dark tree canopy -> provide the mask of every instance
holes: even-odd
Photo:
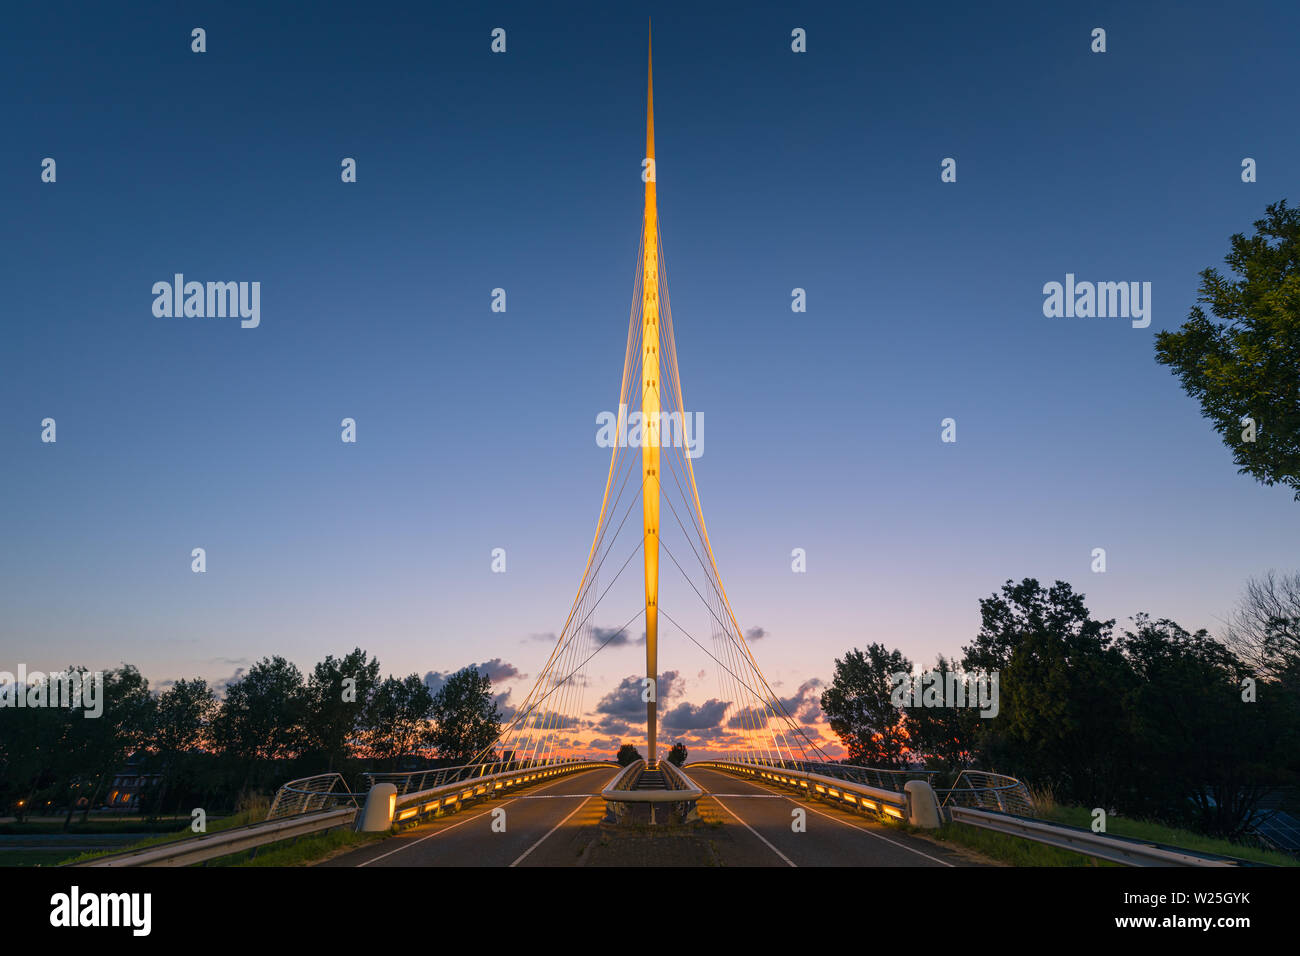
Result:
[[[302,746],[303,727],[307,712],[306,686],[299,668],[282,657],[277,656],[256,662],[241,680],[228,686],[222,707],[210,730],[217,748],[250,759],[276,759],[294,756]]]
[[[412,673],[403,678],[390,676],[377,686],[366,707],[364,737],[371,755],[395,768],[403,757],[417,752],[434,742],[430,721],[434,711],[435,700],[424,681],[418,674]],[[443,741],[453,750],[455,743],[450,735]],[[442,756],[457,756],[449,753]]]
[[[1007,580],[1000,593],[980,601],[982,627],[974,642],[963,650],[966,670],[999,671],[1000,701],[998,717],[978,721],[979,746],[990,767],[1049,786],[1063,799],[1078,798],[1109,805],[1126,779],[1126,752],[1114,744],[1124,735],[1123,697],[1131,684],[1130,673],[1112,633],[1114,622],[1092,619],[1082,596],[1061,580],[1046,589],[1035,579],[1027,578],[1018,583]]]
[[[667,759],[676,766],[681,767],[685,762],[688,756],[688,751],[683,742],[677,741],[672,746],[669,752]]]
[[[948,707],[908,706],[906,727],[909,738],[909,747],[928,758],[927,763],[931,768],[951,772],[971,767],[975,760],[974,746],[978,734],[980,718],[978,709],[974,707]],[[940,678],[941,686],[946,686],[947,675],[965,676],[954,663],[940,655],[933,670]]]
[[[435,724],[431,740],[440,757],[451,760],[458,764],[471,761],[493,746],[501,732],[501,722],[492,693],[492,684],[490,678],[473,667],[468,667],[451,676],[433,698],[431,714]]]
[[[912,665],[899,650],[890,651],[881,644],[870,644],[864,652],[857,649],[850,650],[843,659],[836,659],[833,680],[821,697],[820,704],[832,729],[840,739],[853,763],[881,767],[892,767],[903,763],[907,738],[905,714],[893,701],[894,675],[911,672]]]
[[[617,756],[617,761],[622,766],[627,766],[639,760],[644,759],[634,744],[626,743],[620,747]]]
[[[325,758],[327,770],[337,770],[343,765],[351,745],[365,729],[367,710],[379,685],[379,661],[357,648],[339,660],[328,654],[324,661],[317,663],[307,682],[307,702],[308,718],[306,724],[308,750]]]
[[[1288,208],[1284,199],[1267,207],[1266,217],[1255,222],[1256,235],[1233,234],[1225,261],[1234,276],[1226,277],[1213,267],[1202,270],[1198,301],[1209,307],[1213,320],[1197,304],[1180,330],[1156,334],[1156,361],[1169,366],[1232,451],[1240,473],[1249,474],[1267,485],[1281,484],[1294,490],[1300,501],[1300,210]],[[1254,421],[1253,432],[1243,418]]]

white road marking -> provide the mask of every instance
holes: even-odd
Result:
[[[797,865],[752,827],[744,821],[733,811],[714,795],[710,794],[720,806],[758,838],[774,852],[780,858],[791,867],[796,867]]]
[[[768,790],[774,796],[786,799],[797,806],[805,808],[826,818],[845,825],[942,865],[950,867],[955,867],[952,863],[939,859],[907,845],[891,839],[866,828],[823,812],[814,806],[776,791],[772,791],[765,785],[751,781],[752,785],[761,787]]]
[[[519,857],[509,865],[514,868],[521,862],[574,815],[582,809],[589,801],[590,796],[572,811],[558,823]]]
[[[384,854],[377,856],[358,864],[357,867],[363,867],[440,835],[465,824],[481,818],[490,814],[492,810],[506,806],[524,797],[516,797],[499,804],[495,807],[441,829],[417,840],[412,841]],[[567,781],[562,779],[540,788],[544,790]]]

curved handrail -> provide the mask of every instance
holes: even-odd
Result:
[[[941,796],[941,807],[962,807],[1013,814],[1018,816],[1033,817],[1035,813],[1033,798],[1025,784],[1017,778],[988,771],[963,770],[958,776],[952,788],[938,789],[936,794]],[[961,786],[964,780],[968,786]]]
[[[315,775],[290,781],[282,785],[277,791],[267,815],[266,819],[271,820],[329,809],[334,809],[346,804],[356,808],[358,804],[355,796],[349,789],[341,774],[335,772]]]

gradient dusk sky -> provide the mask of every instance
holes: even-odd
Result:
[[[137,664],[153,683],[195,675],[221,681],[264,655],[282,654],[302,666],[361,645],[390,673],[446,671],[497,658],[533,677],[545,661],[583,570],[608,466],[594,419],[617,400],[641,220],[647,18],[653,16],[659,209],[686,405],[707,421],[696,475],[722,577],[759,662],[781,694],[832,673],[834,657],[873,641],[900,648],[918,665],[960,650],[979,630],[978,602],[1011,578],[1070,581],[1100,618],[1149,613],[1215,632],[1252,574],[1300,567],[1300,503],[1247,477],[1153,350],[1154,334],[1184,322],[1204,267],[1221,266],[1232,232],[1249,232],[1270,201],[1300,201],[1300,128],[1289,105],[1300,86],[1300,5],[1235,3],[937,5],[629,4],[300,4],[23,5],[8,10],[0,44],[4,113],[4,347],[0,354],[0,669]],[[198,281],[260,281],[262,321],[154,317],[151,286],[178,273]],[[1151,282],[1153,320],[1044,318],[1042,286],[1070,273],[1082,280]],[[709,659],[665,629],[659,663],[684,675],[684,699],[700,704],[719,694]],[[644,663],[631,642],[592,661],[593,693],[606,694]],[[593,623],[617,628],[637,610],[633,599],[601,608]],[[665,576],[664,607],[687,603],[675,581]],[[357,159],[358,182],[340,183],[341,158]],[[489,52],[492,28],[507,30],[507,53]],[[491,573],[491,550],[507,549],[508,573]],[[342,418],[357,420],[357,444],[340,442]],[[791,549],[807,550],[807,574],[791,573]],[[207,573],[190,573],[193,547],[206,548]],[[1092,28],[1106,28],[1107,53],[1090,52]],[[207,30],[207,53],[189,51],[194,26]],[[939,441],[943,418],[957,419],[957,443]],[[57,183],[40,182],[42,158],[57,160]],[[939,181],[944,157],[957,159],[957,183]],[[1258,183],[1241,182],[1242,158],[1257,160]],[[43,418],[57,419],[57,444],[41,443]],[[791,312],[792,288],[807,289],[807,313]],[[1107,573],[1090,572],[1094,547],[1107,549]],[[807,53],[790,51],[793,28],[807,30]],[[507,312],[489,310],[495,287],[507,290]]]

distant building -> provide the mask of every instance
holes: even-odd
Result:
[[[137,769],[128,767],[115,773],[103,804],[103,809],[128,810],[135,810],[139,808],[140,797],[145,790],[159,782],[162,775],[158,773],[143,773]]]

